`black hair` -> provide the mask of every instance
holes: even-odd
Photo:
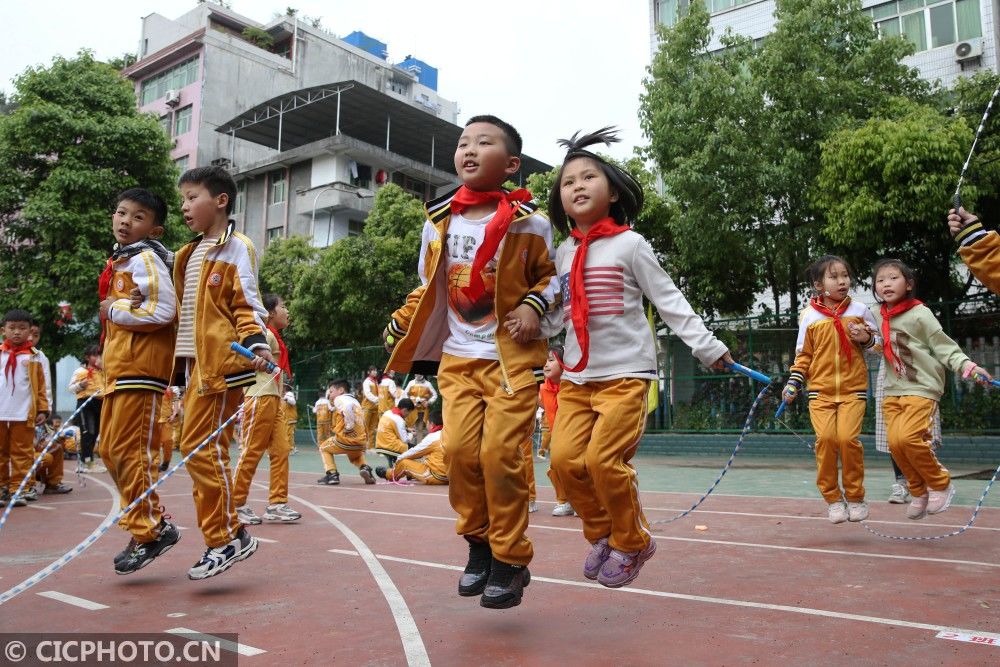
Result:
[[[402,398],[397,403],[396,407],[402,410],[402,409],[413,410],[415,406],[412,400],[408,398]]]
[[[40,327],[41,325],[40,321],[36,318],[34,317],[33,316],[29,322],[29,326],[32,327]]]
[[[237,187],[233,178],[225,169],[216,166],[196,167],[183,173],[178,182],[179,187],[188,183],[204,186],[214,198],[225,193],[228,198],[226,210],[227,215],[231,213],[235,204],[235,199]]]
[[[596,162],[608,180],[612,190],[618,195],[617,201],[611,203],[610,216],[620,225],[632,225],[643,208],[644,196],[642,187],[635,177],[611,162],[584,148],[599,143],[607,145],[620,141],[617,135],[617,129],[612,126],[608,126],[582,137],[578,131],[568,140],[564,139],[557,142],[567,149],[567,153],[558,171],[555,181],[549,194],[548,205],[549,216],[553,224],[564,233],[568,233],[575,224],[567,215],[561,201],[561,182],[564,169],[569,162],[578,158],[589,158]]]
[[[351,393],[351,386],[349,382],[345,379],[336,379],[329,382],[328,388],[335,388],[342,389],[346,393]]]
[[[810,264],[806,270],[806,277],[809,283],[810,287],[814,287],[816,283],[821,283],[827,272],[830,266],[836,263],[844,264],[853,285],[855,279],[855,275],[849,263],[841,257],[833,255],[823,255]]]
[[[886,267],[893,267],[899,270],[905,280],[910,287],[910,297],[916,297],[916,275],[915,271],[901,260],[893,258],[884,258],[879,260],[873,265],[872,272],[872,292],[878,302],[882,301],[877,292],[875,280],[880,270]]]
[[[428,416],[428,422],[437,425],[443,426],[443,416],[441,410],[436,409],[430,412]]]
[[[518,131],[511,125],[496,116],[487,114],[485,115],[477,115],[469,118],[465,124],[465,128],[474,123],[487,123],[493,125],[501,130],[504,135],[504,143],[507,150],[510,155],[516,157],[520,157],[522,152],[523,143],[522,138]]]
[[[12,309],[5,314],[3,320],[3,324],[10,322],[23,322],[29,324],[29,327],[34,320],[32,316],[28,311],[21,309]]]
[[[92,356],[100,356],[101,353],[99,345],[94,344],[86,347],[84,351],[84,358]]]
[[[564,352],[564,346],[557,344],[549,345],[548,352],[553,355],[558,359],[562,359]]]
[[[120,193],[115,200],[115,208],[124,200],[130,201],[150,210],[154,214],[154,218],[153,222],[155,226],[164,226],[168,211],[167,205],[162,198],[148,190],[141,188],[131,188]]]
[[[263,306],[269,313],[273,313],[279,303],[283,300],[281,296],[275,293],[265,293],[262,298]]]
[[[62,416],[57,413],[53,413],[52,415],[51,413],[47,421],[47,422],[51,424],[53,420],[57,419],[62,420]]]

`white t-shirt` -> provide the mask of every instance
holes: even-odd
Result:
[[[495,341],[497,323],[495,313],[494,300],[497,257],[488,262],[483,271],[484,293],[477,302],[473,303],[467,298],[461,288],[468,286],[471,267],[484,236],[486,226],[494,214],[489,215],[479,220],[470,220],[459,214],[452,214],[442,248],[442,256],[447,274],[448,312],[449,336],[443,346],[443,352],[460,357],[497,360],[498,356]]]

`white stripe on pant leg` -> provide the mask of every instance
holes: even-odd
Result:
[[[236,465],[234,469],[233,480],[234,486],[240,470],[245,458],[246,454],[249,449],[246,442],[251,439],[248,435],[253,433],[253,429],[255,425],[258,404],[257,397],[250,397],[251,407],[249,417],[245,407],[244,408],[244,423],[241,429],[241,438],[242,440],[240,452]],[[243,405],[246,406],[246,400]]]
[[[222,431],[215,438],[216,462],[221,473],[222,484],[225,494],[225,505],[227,509],[232,502],[231,491],[227,474],[228,470],[222,458],[221,440],[226,432]],[[225,421],[224,415],[229,392],[228,387],[222,394],[216,428],[219,429]],[[232,524],[232,520],[231,516],[227,516],[227,530],[230,541],[235,539],[238,529],[234,532]],[[228,449],[228,442],[226,446]]]
[[[153,462],[151,449],[156,427],[156,398],[155,394],[151,394],[150,398],[153,402],[150,412],[150,425],[147,431],[147,437],[145,449],[146,455],[145,460],[141,461],[146,479],[147,483],[146,488],[152,487],[153,482],[151,469]],[[154,509],[150,494],[144,502],[148,505],[147,517],[153,533],[158,525],[154,518]],[[142,458],[141,451],[140,458]]]

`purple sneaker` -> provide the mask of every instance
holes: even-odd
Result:
[[[611,550],[607,538],[602,538],[592,545],[592,549],[586,559],[583,570],[583,574],[587,579],[594,580],[598,578],[599,573]]]
[[[651,539],[649,545],[643,551],[631,553],[622,552],[612,548],[606,560],[600,570],[597,579],[600,584],[610,588],[619,588],[632,582],[638,575],[642,565],[656,553],[656,539]]]

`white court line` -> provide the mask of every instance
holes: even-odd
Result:
[[[397,627],[408,665],[412,667],[430,667],[431,663],[418,628],[404,598],[387,572],[364,541],[345,524],[327,512],[321,507],[302,498],[289,494],[289,498],[294,500],[314,511],[339,530],[356,549],[373,577],[388,605]],[[262,484],[255,482],[254,485],[264,489]]]
[[[27,507],[44,510],[52,511],[56,509],[55,507],[47,505],[41,505],[36,502],[32,503],[28,503]]]
[[[613,593],[626,593],[712,604],[782,612],[838,619],[937,632],[953,632],[968,633],[1000,640],[1000,634],[976,630],[961,629],[953,627],[888,618],[847,613],[813,608],[755,602],[743,600],[686,594],[630,587],[611,589],[595,583],[559,579],[532,575],[530,580],[554,584],[601,590]],[[463,571],[464,567],[389,556],[379,554],[377,558],[387,561],[453,571]],[[354,552],[330,549],[329,552],[347,555],[358,555]]]
[[[94,498],[92,499],[64,500],[56,501],[59,506],[71,504],[88,504],[98,502],[104,502],[100,499]],[[191,492],[186,493],[166,494],[157,494],[159,498],[174,497],[182,497],[191,498]]]
[[[94,517],[103,519],[106,516],[97,513],[89,512],[79,512],[79,514],[86,516]]]
[[[218,644],[220,648],[241,655],[250,657],[262,654],[267,652],[266,650],[235,642],[208,634],[199,632],[188,628],[179,627],[165,630],[164,632],[186,638],[191,640],[204,642],[210,644]]]
[[[697,509],[691,514],[712,514],[781,519],[816,521],[829,522],[827,516],[811,516],[711,510]],[[944,524],[921,521],[917,523],[911,520],[905,521],[898,521],[867,519],[866,523],[915,527],[934,527],[954,530],[962,527],[965,524]],[[448,494],[396,489],[380,489],[378,493],[427,496],[428,497],[439,497],[447,500]],[[647,512],[659,511],[670,512],[679,512],[686,511],[688,507],[680,508],[648,507],[644,505],[643,510]],[[371,490],[362,487],[340,486],[332,487],[341,491],[351,491],[371,493]],[[1000,532],[1000,528],[994,527],[986,527],[974,525],[968,530],[976,530]],[[555,501],[536,500],[540,504],[556,505]],[[292,484],[291,486],[306,488],[320,485]],[[952,504],[951,508],[960,507]],[[754,496],[762,499],[767,497]],[[807,501],[812,499],[799,499]]]
[[[36,594],[39,596],[44,597],[89,610],[100,610],[109,608],[109,606],[82,598],[54,591],[43,591]]]
[[[261,542],[268,543],[273,543],[275,544],[279,542],[277,540],[261,537],[259,535],[255,535],[254,538]]]
[[[941,563],[953,565],[970,565],[994,568],[1000,568],[1000,563],[888,554],[854,551],[789,546],[680,537],[655,534],[656,540],[664,540],[722,545],[727,546],[815,553],[830,555],[843,555],[895,560],[906,560]],[[320,506],[326,509],[391,516],[455,522],[455,518],[403,513],[330,506]],[[534,529],[582,533],[582,529],[544,525],[531,523],[529,528]]]

